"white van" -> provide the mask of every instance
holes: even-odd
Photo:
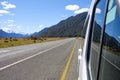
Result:
[[[78,55],[79,69],[79,75],[78,80],[120,80],[120,0],[93,0],[91,4],[90,10],[89,10],[85,24],[84,28],[87,28],[86,31],[84,45],[83,51],[82,53]],[[81,51],[83,50],[78,50]]]

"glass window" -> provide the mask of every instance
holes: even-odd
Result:
[[[119,14],[120,10],[119,8],[120,8],[119,4],[120,6],[120,1],[118,0],[110,0],[108,8],[106,23],[106,27],[104,35],[104,40],[102,54],[102,58],[100,70],[100,76],[99,80],[120,80],[120,12]]]
[[[85,37],[86,31],[89,19],[89,13],[88,13],[85,21],[84,26],[82,30],[81,35],[84,39]]]
[[[106,0],[101,0],[98,4],[96,8],[96,12],[94,22],[93,30],[92,37],[92,41],[90,55],[90,68],[91,72],[90,70],[91,74],[92,80],[96,80],[97,74],[97,72],[98,58],[100,50],[100,40],[102,27],[104,20],[104,14],[105,10]]]

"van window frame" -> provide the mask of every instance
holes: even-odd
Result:
[[[100,49],[98,61],[97,73],[97,77],[96,80],[100,79],[99,78],[100,68],[101,62],[102,50],[103,40],[104,34],[103,36],[105,29],[106,17],[107,13],[109,0],[106,0],[106,2],[104,14],[104,20],[103,18],[104,21],[103,22],[101,34],[100,41]],[[89,57],[88,61],[89,59],[88,63],[88,67],[90,68],[88,68],[90,76],[91,76],[91,71],[90,66],[91,68],[90,61],[89,63],[91,57],[90,56],[90,51],[91,41],[91,37],[89,37],[90,39],[89,40],[90,44],[88,45],[89,47],[89,51],[88,49],[89,56],[87,57]],[[94,13],[91,15],[94,15],[94,17],[91,22],[93,22],[90,24],[94,24],[95,12],[94,10]],[[97,6],[101,0],[97,0],[99,1],[95,4],[96,6],[95,7],[95,11],[97,7]],[[92,29],[93,27],[92,26],[94,25],[91,25]],[[92,30],[91,33],[89,34],[92,34]],[[92,79],[92,77],[89,78]]]
[[[104,15],[104,19],[102,29],[100,40],[100,49],[98,62],[97,75],[97,76],[96,80],[99,80],[100,68],[102,56],[103,43],[104,35],[106,24],[106,20],[107,16],[106,16],[108,11],[109,1],[110,0],[106,0],[105,10]]]
[[[91,50],[92,46],[94,36],[93,33],[94,33],[94,29],[96,26],[95,27],[95,22],[91,23],[93,24],[92,30],[91,34],[92,32],[91,40],[90,49],[90,53],[89,51],[90,55],[89,64],[89,69],[91,80],[94,80],[92,79],[96,80],[98,72],[99,61],[100,60],[99,57],[100,59],[99,55],[100,57],[99,53],[100,55],[101,45],[101,40],[103,33],[103,31],[104,27],[103,29],[105,22],[105,16],[106,8],[107,0],[104,1],[105,2],[104,6],[104,10],[103,10],[100,8],[102,11],[101,15],[103,15],[101,27],[100,35],[99,40],[100,40],[99,43],[99,49],[98,54],[97,58],[98,56],[97,60],[98,62],[94,65],[96,65],[96,71],[95,69],[96,73],[95,76],[96,74],[96,78],[93,78],[93,74],[94,74],[91,69],[93,66],[91,64],[91,60],[93,59],[92,55],[93,56],[91,51],[92,49]],[[96,15],[98,15],[96,12],[96,11],[98,7],[101,3],[102,2],[104,2],[101,0],[99,0],[97,4],[96,5],[94,14],[94,18],[93,21],[95,21],[96,17]]]

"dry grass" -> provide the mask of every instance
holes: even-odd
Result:
[[[15,38],[11,39],[7,38],[0,38],[0,48],[4,48],[9,47],[16,46],[29,44],[40,43],[45,42],[59,40],[64,38],[45,38],[34,40],[29,39],[25,38]]]

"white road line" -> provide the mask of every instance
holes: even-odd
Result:
[[[28,57],[18,61],[8,65],[1,68],[0,67],[0,71],[10,67],[15,65],[24,61],[32,58],[43,53],[53,49],[62,45],[66,43],[68,43],[69,42],[65,42],[65,43],[63,43],[59,45],[52,47],[46,50],[42,51],[38,53]]]
[[[103,58],[116,68],[120,71],[120,68],[114,64],[109,60],[103,56]]]
[[[106,58],[104,58],[106,57],[102,55],[102,57],[112,65],[119,70],[120,70],[120,68],[113,63],[109,60]],[[97,52],[98,52],[95,48],[93,49]]]
[[[1,50],[0,53],[10,52],[9,51],[11,50]]]

